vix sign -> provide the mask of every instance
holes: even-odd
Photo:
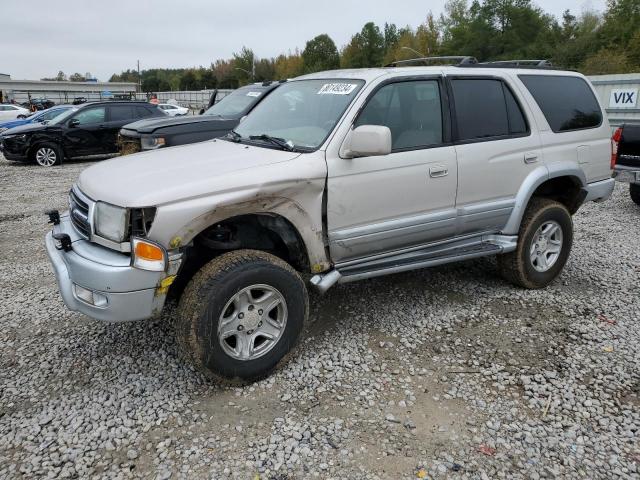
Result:
[[[638,93],[638,89],[612,89],[610,97],[609,108],[625,109],[636,108],[637,102]]]

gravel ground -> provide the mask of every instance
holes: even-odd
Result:
[[[87,163],[67,163],[61,168],[46,169],[0,160],[0,478],[215,478],[265,479],[310,478],[386,479],[419,478],[490,479],[583,478],[587,479],[640,478],[640,383],[639,264],[640,212],[620,185],[607,203],[586,205],[575,217],[575,247],[562,277],[544,291],[524,291],[508,285],[497,276],[494,259],[484,259],[336,287],[323,297],[311,297],[313,324],[299,354],[283,369],[262,382],[243,388],[225,388],[210,383],[177,358],[170,307],[160,320],[117,325],[100,323],[64,309],[42,243],[48,227],[42,211],[50,207],[64,208],[68,188]]]

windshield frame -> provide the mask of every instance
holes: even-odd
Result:
[[[323,139],[315,147],[311,147],[304,145],[298,145],[294,144],[294,148],[290,151],[301,153],[310,153],[324,149],[328,140],[339,127],[348,113],[367,86],[369,82],[363,78],[341,77],[315,77],[310,78],[301,78],[288,81],[282,85],[283,90],[289,85],[301,82],[307,82],[312,81],[330,83],[358,83],[354,95],[350,102],[345,105],[342,111],[336,118],[334,126],[328,131]],[[263,140],[254,140],[244,136],[240,138],[236,128],[228,134],[219,138],[222,140],[270,149],[280,149],[277,145]],[[253,110],[247,114],[247,119],[253,114]],[[256,110],[261,105],[255,105]]]
[[[266,88],[262,85],[249,85],[247,86],[243,86],[226,95],[206,110],[203,114],[203,116],[208,116],[222,118],[241,118],[246,115],[251,111],[272,91],[276,88],[275,86],[271,88]],[[207,112],[215,108],[228,98],[242,92],[249,92],[253,90],[254,91],[260,91],[260,95],[256,97],[254,95],[255,100],[246,106],[239,112],[232,115],[224,115],[216,113],[208,114]]]

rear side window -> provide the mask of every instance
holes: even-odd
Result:
[[[142,118],[150,116],[151,116],[155,113],[151,109],[143,106],[136,106],[136,118]]]
[[[111,112],[111,116],[110,121],[123,121],[132,119],[136,118],[135,113],[134,106],[124,105],[115,105],[110,107]]]
[[[567,76],[521,75],[519,77],[536,101],[543,113],[552,130],[556,133],[566,131],[599,127],[602,121],[602,112],[592,91],[583,78]]]
[[[455,116],[457,124],[459,140],[477,140],[526,134],[529,130],[523,113],[512,93],[502,80],[494,79],[487,79],[473,78],[471,79],[453,79],[451,83],[454,101]]]

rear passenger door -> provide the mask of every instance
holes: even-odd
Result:
[[[327,156],[328,174],[327,216],[331,257],[337,261],[348,261],[417,245],[452,236],[455,229],[455,201],[457,174],[455,151],[450,141],[450,124],[444,84],[440,78],[413,77],[384,83],[371,93],[353,124],[353,128],[363,125],[379,125],[389,127],[392,137],[392,152],[387,155],[346,159]]]
[[[118,104],[109,106],[109,120],[105,127],[105,128],[102,140],[105,153],[114,153],[118,152],[117,141],[117,137],[120,130],[123,126],[134,121],[138,118],[136,111],[137,105]]]
[[[536,168],[544,168],[539,135],[527,117],[522,101],[504,79],[497,77],[467,76],[448,77],[452,100],[453,122],[453,132],[458,163],[458,190],[456,203],[458,214],[457,235],[501,230],[505,225],[515,205],[515,197],[525,178]]]

